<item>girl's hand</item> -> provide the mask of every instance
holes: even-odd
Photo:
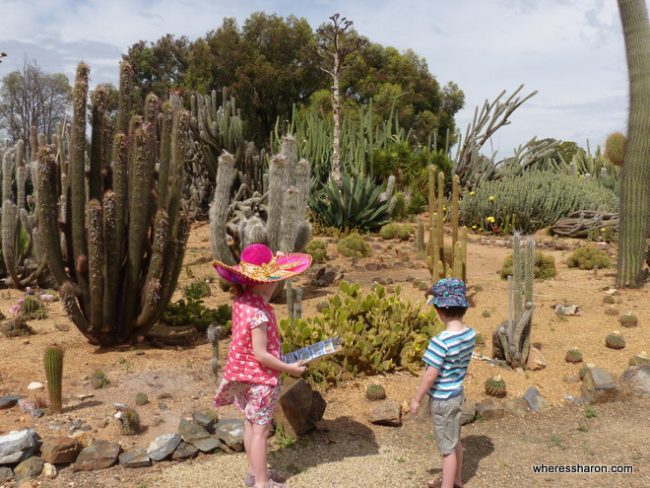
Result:
[[[305,362],[302,360],[296,362],[288,364],[287,367],[286,372],[291,375],[295,377],[299,377],[304,373],[306,369]]]
[[[410,408],[409,412],[414,415],[417,415],[420,405],[420,401],[413,399],[410,404]]]

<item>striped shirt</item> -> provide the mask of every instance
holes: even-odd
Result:
[[[439,373],[432,387],[429,391],[429,395],[435,399],[448,399],[463,393],[463,381],[465,377],[475,343],[476,330],[467,327],[457,332],[452,332],[445,330],[431,339],[424,355],[423,360],[427,365],[438,369]]]

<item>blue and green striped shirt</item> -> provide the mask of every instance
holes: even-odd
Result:
[[[429,391],[429,395],[435,399],[448,399],[463,393],[463,384],[474,347],[476,333],[473,328],[466,328],[457,332],[452,332],[445,330],[431,339],[424,355],[423,360],[427,365],[438,369],[439,373],[432,387]]]

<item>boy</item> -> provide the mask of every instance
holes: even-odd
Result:
[[[476,332],[464,324],[462,320],[468,306],[465,283],[459,279],[450,278],[438,281],[426,295],[431,297],[428,304],[433,304],[441,321],[446,325],[446,329],[431,339],[423,358],[427,368],[424,373],[418,390],[410,406],[410,412],[416,416],[422,399],[427,392],[430,396],[431,412],[434,423],[438,449],[443,454],[442,471],[442,479],[428,481],[429,488],[462,488],[461,478],[463,450],[460,440],[460,431],[464,397],[463,390],[463,383],[471,357],[475,342]]]

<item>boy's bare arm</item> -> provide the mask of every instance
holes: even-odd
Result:
[[[410,409],[410,413],[416,415],[418,410],[420,406],[421,401],[425,394],[430,390],[436,379],[439,373],[439,369],[429,366],[425,371],[422,376],[421,381],[419,387],[415,396],[411,402]]]

